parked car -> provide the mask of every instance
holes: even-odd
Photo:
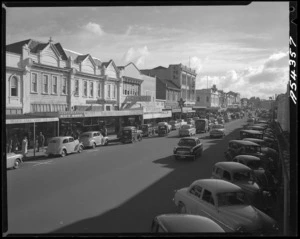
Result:
[[[213,167],[212,174],[212,178],[217,179],[222,179],[232,183],[238,186],[243,189],[247,196],[249,200],[250,204],[261,210],[267,211],[271,209],[272,205],[272,201],[271,194],[266,191],[263,191],[257,183],[256,183],[254,174],[252,169],[245,165],[237,162],[217,162]]]
[[[143,140],[142,139],[142,132],[141,130],[137,130],[136,127],[132,126],[127,126],[122,129],[121,139],[120,137],[120,139],[122,143],[128,143],[126,142],[132,143]]]
[[[151,233],[224,233],[225,231],[215,222],[209,218],[197,215],[179,214],[164,214],[157,216],[153,219],[151,229]]]
[[[263,139],[264,136],[262,132],[255,130],[240,130],[240,139],[247,138],[252,138]]]
[[[59,155],[62,157],[66,156],[67,154],[74,153],[80,153],[82,152],[84,147],[82,143],[70,136],[59,136],[57,137],[52,137],[49,141],[46,152],[46,155],[50,156],[53,155]]]
[[[179,140],[178,144],[173,150],[173,154],[175,159],[184,158],[193,158],[193,160],[196,160],[197,158],[202,156],[203,150],[203,145],[198,137],[184,137]]]
[[[269,147],[270,145],[269,143],[262,139],[252,138],[245,138],[242,140],[249,141],[250,141],[260,145],[261,147],[262,152],[266,154],[268,156],[275,160],[279,160],[279,156],[277,151],[271,147]]]
[[[218,124],[225,124],[225,119],[224,121],[223,117],[218,117],[217,120]]]
[[[208,119],[207,119],[201,118],[203,119],[199,119],[195,121],[196,133],[200,133],[202,132],[207,133],[205,132],[209,131],[209,123]]]
[[[171,124],[171,130],[175,130],[180,128],[180,123],[179,122],[175,120],[170,120],[172,121],[169,121],[170,126]]]
[[[187,121],[187,125],[188,124],[195,126],[195,121],[191,118],[187,118],[186,123]]]
[[[253,130],[258,131],[264,133],[265,129],[264,127],[252,125],[251,126],[247,126],[243,129],[249,130]]]
[[[261,159],[255,156],[249,155],[239,155],[233,158],[233,162],[237,162],[245,165],[252,169],[257,183],[262,189],[262,190],[270,192],[274,199],[275,197],[276,199],[277,190],[279,185],[279,181],[275,178],[269,170],[264,168],[263,167]]]
[[[6,158],[6,168],[8,169],[12,168],[14,169],[18,169],[21,163],[23,163],[23,156],[24,155],[15,153],[11,152],[13,153],[7,153]]]
[[[194,181],[190,186],[175,191],[174,199],[173,200],[178,209],[179,212],[185,214],[190,214],[203,216],[207,216],[216,222],[223,228],[225,232],[235,232],[256,234],[263,235],[267,235],[277,233],[278,229],[278,226],[275,220],[253,206],[249,204],[246,194],[240,187],[224,180],[214,179],[202,179]]]
[[[96,146],[103,145],[108,145],[108,137],[102,135],[100,131],[90,131],[82,133],[79,137],[79,142],[81,142],[83,144],[84,148],[90,147],[95,148]]]
[[[255,118],[253,117],[249,117],[247,120],[247,124],[249,125],[253,125],[255,121]]]
[[[196,129],[193,125],[185,124],[187,125],[182,125],[180,129],[179,130],[179,137],[187,136],[191,136],[196,135]]]
[[[143,137],[149,137],[154,135],[155,133],[154,126],[153,128],[152,124],[143,124],[139,126],[139,131],[140,129],[143,133]]]
[[[211,129],[209,135],[210,133],[210,137],[224,137],[225,135],[225,129],[224,124],[220,124],[216,125],[213,125]]]

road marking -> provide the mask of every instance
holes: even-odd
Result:
[[[33,166],[37,166],[45,164],[50,164],[54,161],[52,159],[51,161],[43,162],[33,165]]]

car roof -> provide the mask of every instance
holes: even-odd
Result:
[[[244,141],[259,142],[264,142],[264,140],[263,139],[253,138],[243,138]]]
[[[238,186],[227,181],[220,179],[200,179],[193,182],[192,185],[198,185],[205,188],[209,190],[213,193],[215,194],[218,193],[233,192],[238,191],[242,191],[242,189]]]
[[[255,134],[264,134],[262,132],[255,130],[241,130],[242,133],[242,131],[245,132]]]
[[[250,160],[254,160],[258,161],[262,160],[258,157],[251,155],[240,155],[233,157],[239,160],[239,159]]]
[[[163,214],[156,217],[156,218],[165,229],[169,232],[216,232],[216,233],[220,232],[224,232],[224,231],[217,223],[210,219],[209,218],[198,215],[180,214]]]
[[[244,145],[246,145],[259,146],[259,145],[253,142],[244,140],[232,140],[228,142],[231,143],[236,143]]]
[[[238,171],[251,171],[251,169],[247,166],[243,164],[236,162],[219,162],[215,164],[215,166],[220,167],[226,170],[235,172]]]
[[[179,140],[179,141],[183,139],[191,139],[198,140],[200,138],[193,136],[189,136],[191,137],[184,137]]]
[[[101,131],[86,131],[87,132],[82,132],[81,135],[84,134],[96,133],[97,132],[97,133]]]

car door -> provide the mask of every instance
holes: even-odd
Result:
[[[216,203],[213,196],[212,192],[210,190],[206,189],[203,188],[202,192],[202,196],[198,205],[197,210],[197,214],[205,216],[215,221],[217,215]]]
[[[198,209],[200,201],[202,191],[202,187],[198,185],[193,185],[189,191],[189,196],[190,200],[188,205],[186,205],[187,207],[186,206],[187,213],[198,215],[199,215],[198,212],[199,211]]]
[[[76,142],[73,137],[71,137],[67,138],[69,139],[69,143],[67,145],[68,148],[67,149],[68,152],[75,152],[77,151],[77,147],[75,146],[77,146]]]
[[[14,158],[16,157],[12,156],[15,154],[11,153],[8,153],[7,156],[7,161],[6,159],[7,164],[7,168],[9,168],[13,167],[14,163]]]
[[[94,140],[97,146],[98,145],[101,143],[99,139],[99,133],[97,132],[93,132],[92,135]]]

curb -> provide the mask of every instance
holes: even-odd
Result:
[[[34,156],[36,157],[32,156],[28,157],[22,159],[23,162],[30,161],[38,160],[39,159],[44,158],[47,156],[45,155],[40,155],[38,156]]]

